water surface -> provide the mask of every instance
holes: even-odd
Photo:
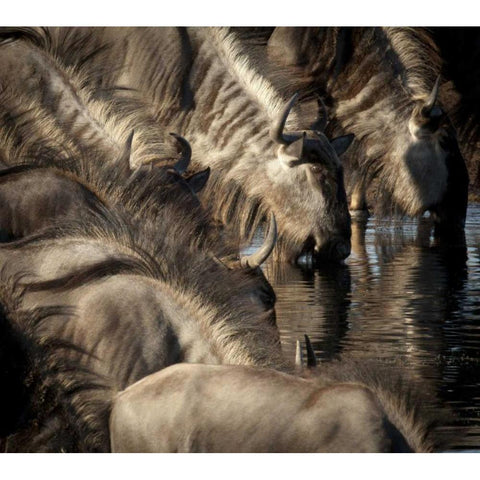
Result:
[[[480,204],[471,204],[468,209],[466,229],[466,245],[455,248],[435,245],[429,231],[428,219],[423,222],[409,221],[382,223],[371,217],[366,224],[353,223],[352,253],[344,265],[313,268],[307,264],[303,266],[267,265],[266,273],[277,294],[277,319],[284,351],[293,358],[296,339],[302,339],[304,333],[310,335],[318,360],[327,361],[340,355],[378,359],[382,362],[399,364],[413,377],[418,388],[432,390],[440,403],[451,407],[456,417],[450,426],[460,435],[448,448],[468,450],[480,448]]]

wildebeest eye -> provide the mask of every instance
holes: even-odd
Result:
[[[311,172],[318,175],[318,174],[322,173],[322,167],[318,164],[311,164],[310,167]]]

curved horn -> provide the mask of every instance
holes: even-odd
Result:
[[[440,76],[438,76],[436,80],[433,88],[428,98],[425,100],[423,110],[424,114],[428,115],[434,106],[438,96],[439,86],[440,80]]]
[[[293,141],[294,139],[284,136],[283,132],[286,121],[291,109],[296,101],[298,97],[298,92],[292,96],[278,116],[277,120],[275,121],[270,130],[270,135],[271,139],[275,142],[283,145],[287,145]]]
[[[303,367],[303,354],[300,342],[298,339],[296,342],[295,366],[296,365],[298,367]]]
[[[170,133],[180,144],[182,148],[182,154],[180,159],[175,163],[174,167],[178,173],[183,174],[187,170],[190,163],[192,151],[189,143],[186,139],[181,136],[174,133]]]
[[[307,367],[309,368],[313,368],[317,366],[317,364],[315,354],[309,338],[308,335],[304,334],[307,352]]]
[[[241,267],[245,268],[249,268],[253,269],[259,267],[268,257],[272,251],[275,245],[277,238],[277,227],[275,217],[273,213],[271,213],[270,218],[270,223],[268,233],[266,237],[262,246],[254,253],[248,256],[243,257],[240,259],[240,263]]]

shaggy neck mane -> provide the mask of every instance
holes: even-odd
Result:
[[[177,143],[169,136],[164,136],[151,114],[148,106],[134,92],[117,84],[117,78],[120,74],[122,68],[112,63],[112,47],[107,41],[97,41],[88,29],[26,29],[4,28],[0,30],[0,39],[5,38],[9,40],[21,41],[29,46],[35,54],[37,61],[45,65],[46,69],[50,68],[52,78],[47,80],[49,88],[54,89],[56,110],[52,111],[52,105],[34,105],[37,110],[46,110],[47,115],[59,116],[62,112],[62,98],[67,91],[72,97],[76,107],[72,117],[71,109],[67,109],[61,130],[69,134],[84,148],[103,149],[110,155],[118,154],[131,132],[135,128],[135,148],[132,152],[133,164],[145,163],[160,158],[171,160],[176,158],[178,154]],[[61,84],[55,86],[55,81]]]
[[[67,92],[73,100],[77,111],[77,116],[81,115],[86,125],[89,125],[96,134],[111,147],[118,148],[116,140],[112,132],[107,131],[104,127],[105,123],[94,116],[92,110],[88,108],[86,103],[88,98],[91,94],[85,88],[95,80],[95,76],[91,72],[87,72],[85,68],[81,68],[84,62],[79,61],[79,67],[75,68],[65,68],[62,64],[54,46],[54,42],[46,29],[35,29],[22,29],[17,33],[12,29],[6,29],[0,30],[0,36],[6,36],[10,35],[20,41],[29,46],[33,55],[36,59],[52,76],[50,86],[54,86],[55,80],[61,84],[56,86],[56,97],[52,103],[58,104],[60,110],[62,98]],[[92,50],[91,55],[94,56],[96,52]]]
[[[285,105],[287,98],[283,98],[270,81],[263,75],[259,73],[259,70],[253,49],[249,48],[246,42],[242,42],[235,33],[230,32],[228,28],[223,27],[221,28],[201,28],[199,29],[211,44],[214,48],[217,55],[224,65],[226,69],[243,88],[247,94],[259,107],[265,114],[271,122],[277,118],[280,111]],[[291,111],[288,120],[288,124],[300,124],[300,119],[294,107]]]
[[[412,92],[414,98],[424,98],[429,95],[431,91],[436,78],[439,74],[441,69],[441,60],[438,49],[429,33],[426,29],[418,28],[382,28],[393,50],[398,56],[405,70],[407,79],[407,83]]]
[[[22,371],[21,378],[15,378],[15,382],[22,384],[26,394],[24,409],[21,421],[16,431],[9,437],[8,444],[9,451],[24,451],[109,452],[108,422],[111,398],[114,393],[105,379],[100,377],[84,366],[89,354],[69,342],[49,338],[42,333],[43,327],[50,322],[68,322],[75,319],[71,308],[59,306],[20,309],[23,293],[19,285],[22,275],[9,279],[2,271],[0,277],[0,303],[11,333],[4,341],[22,344],[21,354],[13,358],[5,358],[6,362],[15,362],[16,368]]]

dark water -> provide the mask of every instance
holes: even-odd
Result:
[[[450,406],[456,416],[450,427],[458,434],[458,439],[450,444],[449,449],[480,450],[480,205],[469,205],[466,229],[466,248],[449,248],[435,245],[425,222],[404,221],[396,223],[381,223],[372,218],[365,224],[353,223],[352,253],[343,266],[326,266],[319,268],[272,265],[267,267],[266,273],[277,294],[277,319],[285,352],[293,358],[296,339],[302,339],[305,332],[310,336],[318,359],[327,361],[341,354],[361,358],[374,358],[386,363],[393,362],[400,365],[413,377],[418,388],[431,389],[441,404]]]

